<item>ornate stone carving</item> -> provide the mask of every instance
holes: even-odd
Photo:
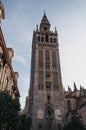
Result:
[[[62,115],[61,111],[59,109],[58,108],[55,112],[55,119],[58,120],[62,120],[61,114]]]
[[[42,109],[39,109],[38,112],[38,119],[44,119],[44,113]]]

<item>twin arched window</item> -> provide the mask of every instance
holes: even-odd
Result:
[[[37,38],[37,41],[40,42],[44,42],[48,43],[48,42],[52,43],[56,43],[56,38],[52,38],[52,36],[49,40],[49,35],[47,33],[44,38],[44,36],[40,37],[42,36],[38,36]]]

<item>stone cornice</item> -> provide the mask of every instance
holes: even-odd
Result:
[[[8,52],[6,45],[2,31],[1,26],[0,28],[0,36],[1,44],[3,51],[5,54],[9,68],[11,69],[11,73],[13,78],[14,85],[16,86],[16,91],[17,89],[18,96],[20,96],[19,89],[18,91],[17,81],[15,80],[15,76],[13,70],[9,57],[8,53],[7,50]]]

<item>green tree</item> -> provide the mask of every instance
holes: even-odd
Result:
[[[84,126],[83,125],[80,121],[80,118],[78,117],[73,117],[71,121],[66,125],[65,126],[63,130],[85,130]]]
[[[20,130],[30,130],[31,126],[31,118],[26,115],[20,115]]]
[[[18,98],[12,99],[11,95],[7,92],[3,91],[5,92],[0,92],[0,130],[17,130],[18,129],[19,121],[19,116],[20,106],[19,99]]]

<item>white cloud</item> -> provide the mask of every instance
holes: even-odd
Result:
[[[28,94],[29,87],[29,83],[30,77],[28,76],[22,76],[20,75],[19,88],[21,90],[20,97],[21,108],[23,109],[25,105],[25,101],[26,97]]]
[[[26,69],[28,67],[26,59],[22,56],[17,54],[15,54],[14,59],[15,60],[19,62],[21,64],[19,65],[23,65]]]

